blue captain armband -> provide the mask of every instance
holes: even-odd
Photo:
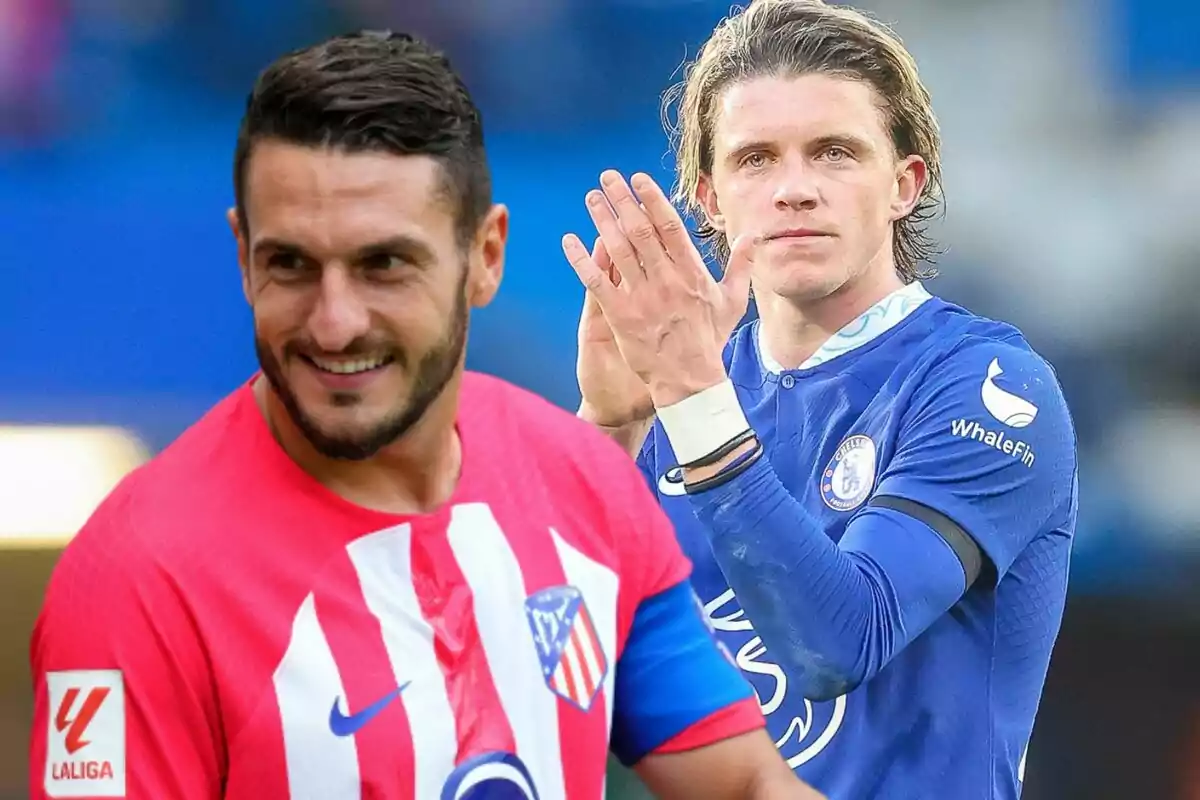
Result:
[[[624,764],[630,765],[711,715],[752,696],[752,690],[730,658],[717,645],[687,580],[640,601],[624,650],[617,663],[611,749]]]

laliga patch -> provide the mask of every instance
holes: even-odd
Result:
[[[126,739],[123,675],[119,670],[78,670],[46,673],[49,713],[47,760],[44,784],[45,793],[53,797],[125,797]]]
[[[868,497],[874,486],[876,462],[876,446],[872,439],[865,435],[854,435],[847,438],[841,443],[821,476],[821,496],[826,505],[837,511],[849,511],[862,504]]]
[[[574,586],[563,585],[546,588],[527,598],[525,602],[526,615],[547,688],[585,713],[590,710],[602,684],[608,668],[606,657],[600,643],[595,625],[581,592]]]

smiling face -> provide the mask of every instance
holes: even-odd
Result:
[[[366,459],[401,437],[422,418],[461,371],[466,340],[469,305],[485,305],[496,291],[502,267],[508,215],[495,206],[472,241],[464,243],[456,227],[458,211],[447,190],[443,164],[429,156],[346,151],[267,140],[257,143],[247,164],[244,185],[246,231],[241,229],[235,212],[229,218],[238,239],[245,294],[253,310],[257,354],[264,374],[294,424],[322,456],[341,459]]]
[[[711,174],[701,175],[697,196],[711,225],[731,242],[744,234],[763,238],[754,266],[755,292],[775,294],[802,303],[824,298],[866,275],[894,275],[893,224],[911,212],[925,186],[926,170],[921,156],[897,157],[878,96],[868,83],[816,72],[797,76],[764,75],[735,82],[725,88],[713,109]]]

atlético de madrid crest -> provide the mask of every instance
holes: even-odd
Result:
[[[584,712],[590,711],[609,667],[593,621],[581,592],[575,586],[563,585],[544,589],[525,599],[525,609],[533,640],[547,686],[553,692]]]

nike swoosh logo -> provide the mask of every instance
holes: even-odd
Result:
[[[340,699],[336,697],[329,716],[329,727],[334,736],[345,737],[353,735],[368,723],[398,697],[411,682],[409,681],[352,716],[341,713],[339,706]]]
[[[683,470],[679,467],[673,467],[660,476],[658,483],[658,489],[661,494],[667,496],[681,496],[686,494],[686,490],[683,478]]]

